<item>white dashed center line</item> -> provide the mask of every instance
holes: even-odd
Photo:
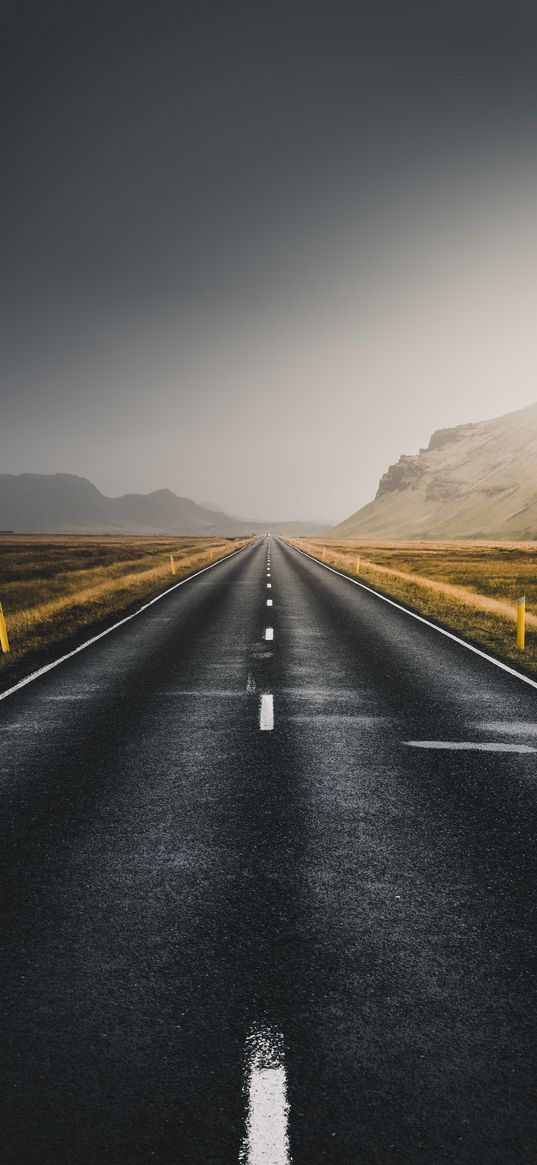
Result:
[[[267,583],[267,589],[271,589],[272,585],[271,583]]]
[[[274,1034],[268,1029],[256,1029],[248,1039],[249,1072],[248,1070],[246,1133],[239,1152],[239,1165],[289,1165],[291,1160],[288,1130],[289,1106],[287,1095],[287,1084],[286,1071],[279,1033]]]
[[[274,639],[274,629],[271,627],[267,627],[265,631],[265,633],[264,637],[266,641],[270,641]]]
[[[274,703],[272,694],[262,694],[260,703],[259,726],[261,731],[271,731],[274,727]]]
[[[269,607],[273,606],[273,600],[271,599],[267,599],[266,604]]]

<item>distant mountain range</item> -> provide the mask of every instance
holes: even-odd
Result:
[[[384,538],[421,539],[495,539],[516,540],[537,539],[537,404],[492,420],[439,430],[433,434],[427,448],[413,456],[403,455],[381,478],[375,499],[333,529],[330,536],[371,539]]]
[[[137,534],[210,535],[234,536],[249,533],[272,533],[313,535],[327,531],[328,524],[305,522],[268,522],[233,517],[221,510],[199,505],[189,498],[181,497],[166,489],[146,494],[129,494],[116,498],[110,498],[101,493],[88,479],[74,475],[61,473],[49,475],[24,473],[19,475],[0,475],[0,530],[21,533],[114,533]]]

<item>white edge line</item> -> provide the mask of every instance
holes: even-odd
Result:
[[[144,612],[151,606],[167,595],[209,570],[232,558],[248,547],[243,546],[223,558],[212,563],[168,588],[154,597],[137,610],[91,638],[69,652],[48,664],[43,666],[0,694],[1,701],[66,661]]]
[[[286,543],[293,549],[309,559],[317,565],[373,595],[384,602],[449,639],[464,647],[464,648],[535,689],[537,689],[537,681],[527,676],[478,648],[463,640],[453,633],[441,627],[422,616],[412,611],[363,583],[337,570],[290,543]]]

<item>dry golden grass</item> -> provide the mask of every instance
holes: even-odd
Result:
[[[11,649],[9,655],[0,655],[0,685],[5,688],[22,675],[138,607],[141,603],[213,560],[224,557],[244,544],[243,540],[215,538],[178,538],[94,536],[28,536],[6,535],[0,537],[0,597],[6,617]],[[171,572],[170,553],[174,556],[176,575]]]
[[[311,542],[294,542],[336,567],[356,576],[357,558],[360,558],[359,577],[375,588],[409,606],[493,654],[533,674],[537,674],[537,543],[447,542],[359,542],[316,539]],[[526,650],[521,652],[516,649],[516,601],[524,593],[526,597]]]

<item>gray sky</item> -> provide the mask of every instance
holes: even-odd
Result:
[[[340,519],[371,498],[386,464],[426,443],[433,429],[519,408],[537,398],[536,312],[537,82],[534,66],[537,12],[534,0],[421,2],[390,0],[256,3],[50,0],[47,4],[18,1],[2,6],[0,80],[3,183],[0,198],[2,387],[1,472],[78,472],[109,494],[165,487],[251,517]]]

